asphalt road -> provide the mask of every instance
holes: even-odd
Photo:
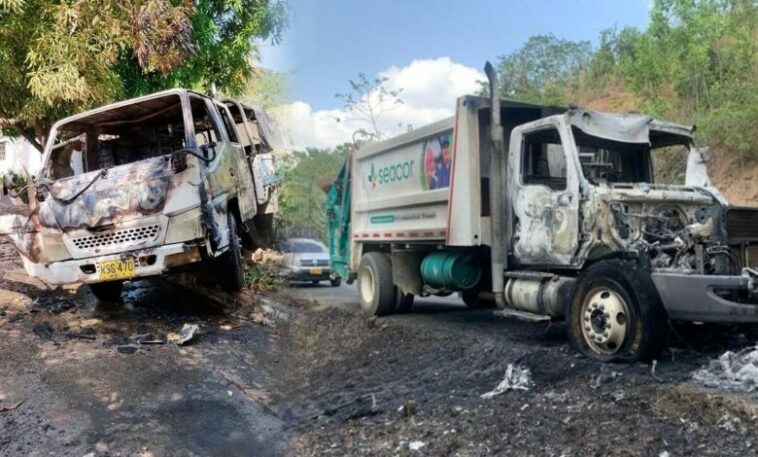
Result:
[[[360,308],[358,291],[356,282],[351,285],[344,283],[338,287],[331,287],[328,282],[323,282],[316,286],[309,284],[293,284],[292,287],[295,291],[331,305],[335,305],[350,310],[358,311]],[[413,310],[420,313],[433,310],[437,308],[445,309],[456,308],[466,308],[462,300],[456,293],[446,297],[433,296],[427,297],[415,297]]]

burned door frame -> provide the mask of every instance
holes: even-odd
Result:
[[[227,137],[229,141],[231,157],[231,165],[229,171],[231,175],[235,178],[237,185],[237,201],[241,222],[245,222],[250,220],[257,214],[257,204],[254,198],[254,184],[252,174],[248,168],[244,147],[239,138],[239,133],[234,122],[234,118],[227,105],[219,101],[213,101],[216,107],[227,132]],[[232,141],[230,129],[233,129],[233,133],[238,141]],[[224,123],[224,112],[230,124]]]
[[[255,175],[253,171],[253,162],[257,153],[255,149],[255,139],[250,126],[250,120],[247,115],[245,108],[239,101],[231,99],[225,99],[221,102],[228,108],[233,105],[238,112],[244,128],[245,134],[248,139],[249,149],[249,153],[243,149],[246,165],[251,177],[252,183],[252,191],[254,203],[257,211],[258,198],[255,180]],[[234,116],[232,114],[232,120],[234,120]]]
[[[581,173],[577,160],[576,148],[570,129],[563,116],[552,116],[515,127],[511,134],[508,163],[508,190],[512,200],[513,221],[511,245],[514,263],[532,266],[550,266],[573,267],[577,264],[576,254],[580,243],[579,222],[580,190]],[[546,130],[553,130],[558,133],[561,143],[566,164],[565,189],[553,189],[545,184],[535,184],[525,183],[523,161],[525,142],[528,135]]]

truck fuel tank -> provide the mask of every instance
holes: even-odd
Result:
[[[467,251],[446,251],[433,253],[426,256],[421,263],[421,274],[425,283],[435,288],[450,290],[465,290],[473,288],[477,285],[482,275],[481,267],[476,261],[473,254]]]

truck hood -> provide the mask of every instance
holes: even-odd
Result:
[[[188,164],[187,169],[179,173],[174,172],[167,158],[159,157],[131,164],[115,167],[102,174],[96,171],[56,181],[49,185],[43,201],[36,203],[25,204],[7,199],[0,201],[0,235],[36,232],[41,227],[64,231],[81,228],[93,229],[150,215],[174,212],[198,206],[199,199],[196,188],[198,179],[191,179],[197,175],[195,166]],[[37,192],[42,191],[42,186],[38,186]]]
[[[178,173],[173,171],[168,155],[114,167],[103,172],[96,171],[45,183],[43,179],[29,189],[30,204],[8,201],[0,202],[0,235],[9,235],[19,251],[34,262],[50,260],[47,250],[50,239],[60,240],[74,233],[110,232],[117,229],[120,224],[139,223],[139,219],[161,216],[172,216],[200,206],[199,183],[199,168],[196,161],[188,159],[186,169]]]
[[[168,156],[163,156],[115,167],[104,172],[97,171],[59,180],[50,185],[45,199],[39,204],[39,217],[41,226],[67,231],[74,229],[97,229],[143,217],[165,212],[171,201],[173,190],[182,187],[192,174],[193,166],[179,173],[174,173]],[[197,191],[193,189],[194,200],[198,200]],[[198,202],[193,202],[186,206],[197,206]]]

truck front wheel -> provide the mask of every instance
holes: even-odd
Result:
[[[371,252],[364,255],[361,260],[358,273],[358,286],[361,306],[364,312],[370,315],[381,316],[391,314],[394,310],[395,306],[396,292],[392,280],[391,262],[387,255],[377,252]]]
[[[570,341],[579,351],[593,358],[603,361],[618,361],[623,362],[646,361],[658,357],[665,344],[668,333],[668,318],[660,298],[649,274],[635,262],[612,259],[598,262],[587,268],[578,278],[568,312]]]
[[[232,293],[241,291],[245,284],[242,254],[242,247],[236,219],[233,213],[229,211],[227,216],[228,220],[229,236],[229,246],[227,251],[222,254],[217,258],[218,264],[218,270],[217,268],[219,282],[224,290]]]

